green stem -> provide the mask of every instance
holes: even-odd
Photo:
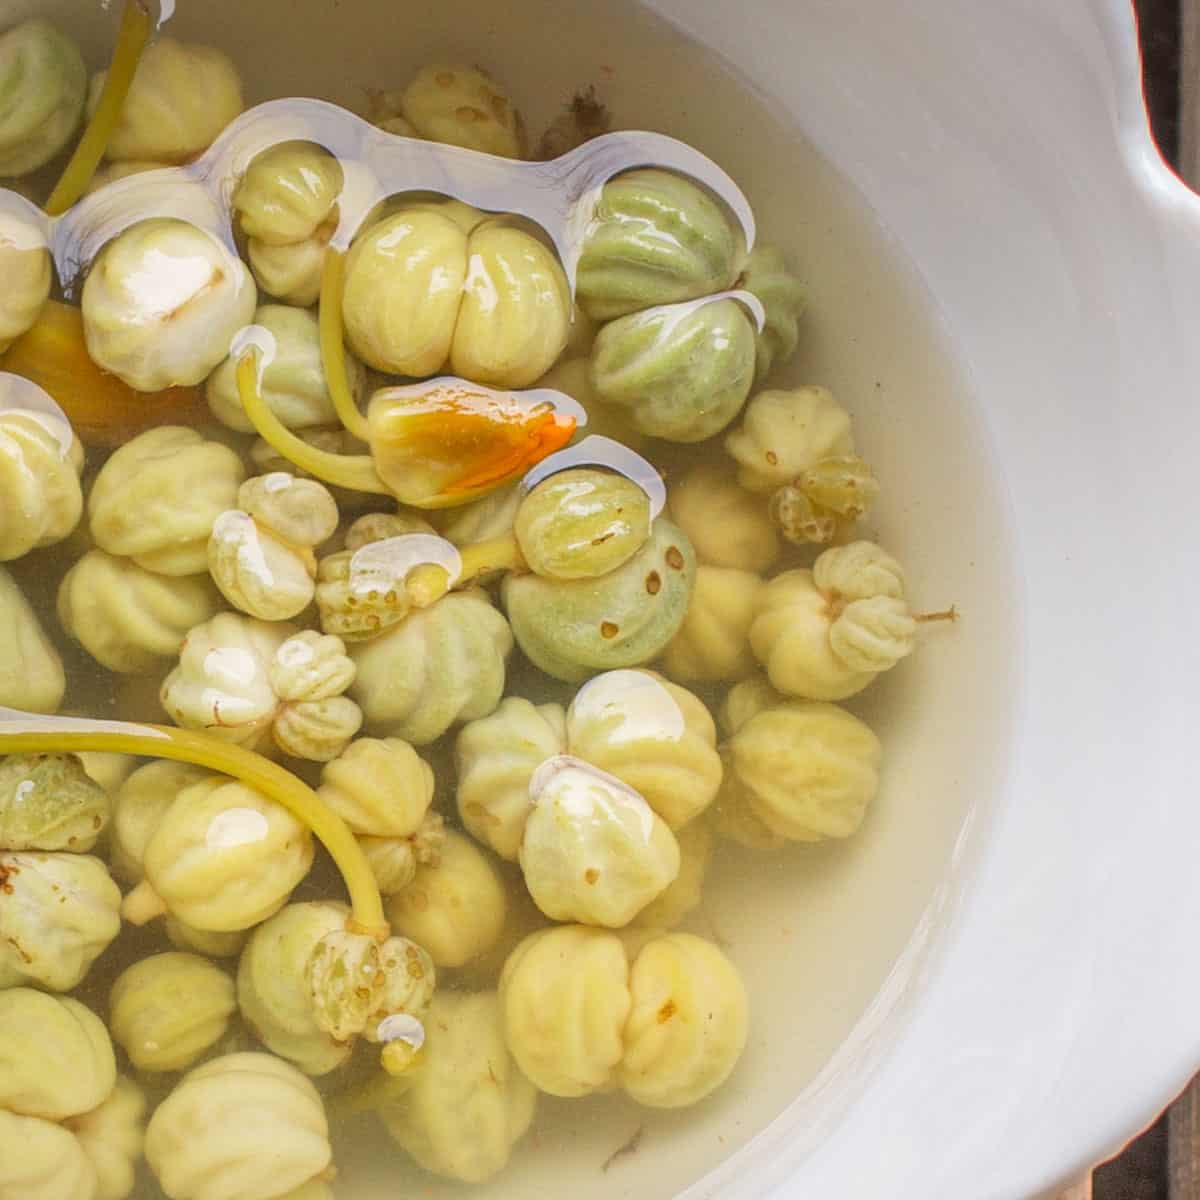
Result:
[[[259,381],[259,368],[256,351],[249,350],[238,361],[236,372],[239,394],[244,410],[260,436],[285,459],[322,481],[350,490],[390,496],[394,495],[378,476],[371,456],[334,454],[309,445],[280,422],[262,397]]]
[[[124,104],[135,77],[142,55],[154,29],[154,24],[142,0],[126,0],[115,50],[99,101],[83,135],[44,209],[53,217],[65,212],[83,195],[94,176],[118,124]]]
[[[288,771],[260,755],[204,733],[167,726],[146,725],[90,730],[45,728],[54,718],[32,718],[40,728],[10,732],[0,723],[0,754],[70,753],[84,751],[114,752],[191,763],[238,779],[286,808],[324,844],[345,880],[350,897],[354,930],[382,939],[390,934],[377,884],[362,849],[345,822],[322,802],[314,791]]]

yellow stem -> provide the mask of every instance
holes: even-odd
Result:
[[[238,779],[285,807],[323,843],[343,876],[350,896],[354,929],[381,939],[390,935],[377,883],[361,847],[344,821],[324,804],[311,788],[280,766],[251,751],[200,732],[167,726],[131,726],[126,730],[46,729],[47,718],[35,719],[43,728],[9,732],[0,724],[0,754],[74,753],[84,751],[120,753],[192,763]]]
[[[425,608],[436,602],[452,590],[468,586],[481,576],[496,571],[522,572],[529,570],[512,534],[465,546],[460,550],[461,570],[457,580],[452,584],[446,570],[437,564],[423,564],[410,571],[405,586],[413,608]]]
[[[63,214],[84,194],[98,167],[119,121],[123,107],[145,48],[155,26],[143,0],[126,0],[115,50],[99,101],[82,137],[46,205],[46,212],[53,217]]]
[[[369,424],[358,408],[351,391],[346,365],[343,331],[342,304],[344,285],[345,263],[344,253],[330,245],[325,253],[322,273],[319,314],[321,357],[327,385],[339,418],[346,429],[361,440],[369,442],[371,433]]]
[[[514,572],[529,571],[514,535],[509,534],[472,544],[460,549],[461,565],[460,583],[469,582],[480,575],[495,571],[507,571]]]
[[[309,445],[280,422],[262,397],[259,385],[257,353],[250,349],[239,360],[236,371],[239,396],[246,414],[262,438],[285,459],[323,481],[349,490],[392,496],[392,492],[380,479],[370,456],[332,454]]]

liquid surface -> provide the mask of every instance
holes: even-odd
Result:
[[[583,1199],[674,1196],[759,1133],[814,1080],[870,1007],[944,882],[955,844],[971,810],[991,785],[990,746],[955,749],[954,718],[965,711],[985,727],[1000,711],[988,694],[1006,679],[1003,567],[985,553],[1001,522],[987,480],[986,454],[970,421],[963,384],[909,268],[829,167],[764,104],[709,56],[624,2],[567,8],[531,1],[504,13],[471,0],[408,6],[402,18],[364,0],[302,7],[308,24],[278,0],[243,6],[214,1],[176,14],[174,35],[222,46],[238,62],[252,101],[307,94],[359,109],[364,88],[396,87],[426,60],[449,56],[481,61],[508,85],[535,131],[579,88],[595,83],[619,127],[655,129],[694,144],[721,164],[747,191],[763,229],[787,250],[814,291],[799,355],[787,373],[793,383],[825,383],[851,408],[867,455],[885,482],[885,499],[867,530],[904,559],[922,601],[955,600],[972,613],[968,638],[907,663],[850,706],[871,722],[885,742],[885,786],[864,830],[851,843],[789,848],[771,859],[723,848],[706,885],[704,903],[686,926],[718,942],[746,975],[753,1006],[751,1042],[733,1080],[699,1108],[662,1116],[611,1096],[571,1102],[542,1098],[536,1125],[505,1174],[486,1186],[488,1196],[518,1197],[552,1186]],[[337,1129],[338,1198],[372,1200],[408,1187],[421,1196],[458,1195],[461,1189],[416,1171],[369,1121],[346,1121]],[[153,700],[158,680],[119,689],[64,644],[70,673],[67,701],[75,708],[162,720]],[[122,939],[123,956],[105,955],[83,992],[101,1012],[114,974],[128,961],[167,946],[160,934],[149,931]],[[108,22],[65,2],[40,5],[88,43],[95,67],[109,44]],[[17,565],[14,573],[39,605],[49,610],[60,560],[47,551]],[[320,866],[294,898],[341,894],[340,883]],[[677,446],[667,453],[668,470],[717,451]],[[541,698],[513,671],[507,692]],[[974,496],[975,519],[962,517],[962,498]],[[545,698],[571,694],[539,680]],[[930,455],[934,442],[958,453]],[[148,1179],[138,1196],[159,1195]]]

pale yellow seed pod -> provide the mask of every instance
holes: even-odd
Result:
[[[513,648],[513,635],[505,618],[481,589],[451,592],[427,608],[414,611],[407,618],[375,639],[351,645],[348,650],[359,671],[350,693],[363,707],[369,731],[378,735],[398,736],[418,746],[436,740],[458,721],[471,721],[494,711],[504,692],[506,658]]]
[[[435,993],[437,981],[436,968],[431,955],[424,948],[407,938],[392,936],[379,945],[380,970],[384,976],[376,1010],[369,1015],[363,1034],[367,1041],[377,1044],[390,1042],[393,1023],[389,1024],[389,1017],[411,1016],[424,1021]]]
[[[265,621],[287,620],[298,615],[312,603],[315,593],[316,562],[310,551],[302,551],[258,524],[248,513],[234,509],[222,513],[214,523],[207,547],[209,573],[221,593],[234,609]]]
[[[347,259],[343,308],[347,338],[356,355],[379,371],[415,377],[433,375],[441,369],[449,356],[467,277],[468,237],[453,220],[435,211],[420,208],[403,210],[374,225],[356,239]]]
[[[253,159],[234,191],[232,203],[244,233],[268,245],[294,244],[311,237],[330,216],[344,185],[344,172],[338,159],[317,144],[300,141],[287,141],[269,147]]]
[[[59,655],[17,583],[4,568],[0,565],[0,705],[42,713],[55,713],[62,702],[66,686],[65,672]]]
[[[6,282],[0,301],[0,354],[5,353],[14,341],[33,327],[48,298],[52,282],[52,267],[49,250],[44,235],[26,219],[10,212],[2,212],[0,216],[0,277]]]
[[[879,740],[865,723],[837,705],[789,700],[756,714],[740,727],[727,746],[730,764],[752,812],[771,832],[794,841],[817,841],[827,838],[845,838],[856,832],[878,790],[882,752]]]
[[[265,404],[284,425],[293,431],[338,424],[338,418],[326,378],[321,350],[318,317],[308,310],[279,304],[261,304],[254,313],[254,323],[264,328],[274,340],[274,355],[261,367],[260,388]],[[224,425],[239,432],[252,433],[255,428],[242,407],[237,380],[237,362],[234,353],[229,353],[207,379],[204,395],[213,414]],[[346,356],[347,379],[352,396],[358,397],[366,382],[363,368],[353,356]]]
[[[18,1116],[0,1109],[0,1197],[10,1200],[97,1200],[98,1181],[95,1169],[76,1136],[62,1126],[37,1118]]]
[[[258,523],[289,543],[298,547],[315,548],[332,537],[336,531],[339,517],[336,501],[324,485],[314,480],[299,478],[285,472],[275,472],[249,478],[238,490],[237,507],[248,514]]]
[[[630,1096],[639,1103],[655,1108],[678,1108],[694,1104],[720,1086],[732,1072],[744,1048],[748,1030],[748,1003],[745,988],[737,969],[715,945],[694,935],[675,933],[646,944],[632,964],[629,983],[633,1004],[626,1028],[626,1052],[621,1068],[621,1083]]]
[[[71,991],[82,982],[94,962],[120,933],[120,892],[102,860],[92,856],[57,853],[0,853],[0,878],[4,903],[0,907],[0,989],[28,982],[59,992]]]
[[[161,760],[147,764],[137,769],[128,777],[114,797],[113,814],[109,837],[111,863],[115,875],[127,884],[136,885],[144,878],[143,864],[147,845],[164,814],[181,791],[192,784],[211,777],[211,773],[194,765]]]
[[[207,958],[229,959],[238,957],[245,946],[248,935],[246,930],[218,932],[197,929],[168,914],[164,920],[164,931],[172,945],[179,951],[201,955]]]
[[[404,90],[400,100],[401,115],[422,138],[511,158],[521,158],[524,154],[524,130],[520,116],[492,77],[478,68],[461,65],[432,64],[422,69]]]
[[[313,947],[304,964],[303,979],[317,1028],[340,1044],[350,1041],[364,1031],[370,1018],[383,1001],[383,978],[380,946],[372,936],[353,932],[345,927],[325,933]]]
[[[779,556],[780,546],[777,532],[770,519],[765,500],[742,487],[732,469],[717,464],[699,464],[669,488],[668,500],[671,517],[690,540],[701,564],[761,573],[769,568]]]
[[[114,982],[109,1001],[110,1023],[114,1039],[123,1047],[135,1069],[152,1072],[177,1071],[190,1067],[223,1037],[237,1008],[233,981],[226,973],[195,954],[168,952],[149,956],[128,967]]]
[[[897,561],[872,542],[860,541],[825,551],[810,570],[785,571],[761,591],[750,633],[751,645],[776,688],[791,695],[820,700],[840,700],[855,694],[914,650],[917,625],[905,599],[903,573]]]
[[[337,1042],[319,1026],[306,976],[308,960],[323,937],[345,930],[349,909],[343,904],[331,902],[291,903],[252,932],[239,962],[237,976],[237,999],[244,1021],[269,1050],[297,1064],[306,1074],[322,1075],[347,1061],[353,1046]]]
[[[877,671],[856,669],[834,652],[829,632],[838,615],[830,597],[817,588],[811,570],[797,569],[780,574],[766,584],[759,593],[749,635],[754,655],[766,670],[771,683],[779,692],[816,700],[841,700],[859,693],[876,678]]]
[[[218,737],[249,746],[261,744],[279,712],[279,698],[272,685],[269,674],[277,651],[295,631],[291,625],[258,621],[235,613],[221,613],[189,632],[181,650],[179,663],[166,678],[161,689],[161,703],[174,722],[185,728],[204,729]]]
[[[384,837],[360,836],[358,840],[382,894],[386,896],[397,894],[414,881],[419,866],[439,864],[446,833],[444,819],[439,813],[431,811],[426,814],[419,827],[413,834],[405,837]]]
[[[727,693],[720,707],[718,716],[721,730],[729,738],[751,717],[768,708],[775,707],[787,698],[774,689],[765,675],[757,674],[734,685]]]
[[[75,1000],[23,987],[0,990],[0,1110],[57,1121],[93,1110],[109,1095],[116,1081],[116,1067],[111,1039],[102,1022],[91,1010]]]
[[[434,771],[409,744],[400,739],[358,738],[341,755],[323,767],[318,794],[324,803],[341,817],[356,834],[385,838],[405,838],[417,833],[434,798]]]
[[[623,1032],[632,1004],[628,986],[628,966],[624,946],[615,934],[574,924],[541,931],[523,940],[508,958],[498,987],[507,1046],[523,1073],[541,1092],[564,1097],[583,1096],[612,1088],[624,1051]]]
[[[716,749],[716,729],[706,707],[693,693],[646,670],[617,670],[598,675],[580,689],[567,712],[568,752],[617,777],[640,794],[672,829],[678,829],[700,814],[712,801],[721,781],[721,764]]]
[[[244,110],[240,77],[228,56],[213,47],[180,42],[170,37],[160,37],[144,51],[119,119],[107,145],[106,156],[113,161],[151,160],[164,163],[181,164],[205,151],[227,125]],[[88,110],[93,113],[107,74],[103,72],[93,78]]]
[[[96,1172],[97,1188],[94,1200],[125,1200],[132,1195],[136,1179],[136,1169],[142,1155],[146,1106],[146,1098],[141,1088],[131,1080],[122,1076],[118,1080],[111,1094],[99,1107],[81,1116],[67,1120],[66,1125],[75,1135]]]
[[[520,850],[520,861],[527,888],[541,911],[553,920],[617,928],[628,924],[640,910],[662,893],[678,874],[680,859],[678,844],[667,825],[652,811],[642,796],[624,783],[578,759],[561,756],[541,765],[529,787],[534,806],[527,820]]]
[[[283,1195],[324,1174],[332,1160],[327,1117],[316,1088],[294,1067],[268,1054],[246,1053],[223,1056],[191,1070],[154,1113],[146,1133],[145,1156],[165,1192],[178,1200],[222,1200]]]
[[[439,992],[434,998],[426,1023],[427,1039],[421,1055],[421,1069],[412,1075],[412,1085],[397,1104],[384,1108],[379,1114],[393,1139],[425,1169],[440,1176],[471,1183],[481,1183],[499,1173],[508,1163],[512,1149],[532,1124],[538,1091],[516,1066],[506,1047],[499,1004],[495,993]]]
[[[703,885],[713,853],[713,832],[708,819],[702,818],[690,822],[675,834],[680,853],[680,865],[678,875],[664,891],[633,918],[633,925],[664,930],[673,929],[701,904]]]
[[[13,386],[12,376],[0,376],[0,562],[20,558],[31,550],[61,542],[74,531],[84,510],[79,476],[83,465],[83,452],[69,425],[50,414],[21,409],[21,389]]]
[[[227,355],[235,334],[252,322],[257,302],[256,287],[246,267],[215,234],[184,221],[166,216],[141,220],[114,237],[94,260],[82,292],[82,315],[88,353],[99,367],[114,374],[137,391],[156,392],[172,386],[199,386]]]
[[[211,618],[220,606],[219,596],[207,576],[167,577],[141,568],[134,561],[92,549],[69,570],[60,584],[57,601],[58,618],[66,634],[81,644],[100,665],[120,674],[148,674],[165,666],[180,650],[190,630]]]
[[[743,487],[753,492],[769,494],[792,481],[823,459],[855,454],[850,416],[826,388],[805,387],[792,390],[769,390],[758,393],[746,407],[739,427],[727,435],[724,446],[738,464],[738,479]]]
[[[140,567],[166,576],[193,575],[207,571],[207,543],[218,515],[236,506],[237,492],[246,475],[238,454],[220,443],[208,440],[191,428],[164,426],[142,433],[118,449],[107,461],[94,482],[88,501],[88,528],[97,546],[111,554],[132,558]]]
[[[536,706],[522,697],[508,697],[502,701],[494,714],[463,726],[456,741],[457,797],[458,813],[468,831],[506,860],[516,862],[530,807],[529,785],[536,769],[547,759],[566,752],[565,714],[560,705],[551,704]]]
[[[505,388],[522,388],[532,385],[552,367],[564,350],[569,335],[572,305],[566,278],[553,252],[532,234],[499,220],[479,226],[470,236],[464,295],[455,330],[450,355],[452,373],[479,383]]]
[[[315,762],[327,762],[340,755],[362,727],[363,715],[358,705],[344,695],[284,705],[271,729],[275,743],[285,754]]]
[[[127,918],[138,923],[165,910],[197,928],[219,932],[248,929],[278,911],[311,867],[314,851],[311,832],[284,808],[248,786],[219,776],[189,785],[178,794],[149,839],[143,861],[145,881],[125,898],[124,909]]]
[[[280,700],[286,703],[322,700],[340,696],[354,680],[356,669],[340,638],[310,630],[303,630],[288,637],[276,650],[268,666],[268,677],[270,685]]]
[[[663,668],[667,675],[680,681],[734,681],[745,677],[755,672],[756,664],[750,649],[748,634],[755,610],[755,601],[764,581],[756,574],[731,568],[714,567],[701,564],[697,568],[691,601],[683,625],[664,653]]]
[[[787,844],[788,839],[771,829],[755,812],[752,795],[742,782],[733,767],[729,751],[726,747],[722,752],[725,768],[721,789],[711,811],[713,828],[717,835],[746,849],[764,852],[778,850]]]
[[[273,246],[251,238],[248,242],[247,251],[250,267],[257,286],[265,294],[283,303],[305,309],[317,303],[320,294],[322,273],[329,243],[336,230],[336,221],[330,221],[309,238],[289,245]]]
[[[504,882],[489,856],[464,835],[447,830],[438,863],[420,866],[412,883],[387,901],[387,914],[393,930],[426,948],[438,968],[456,968],[487,952],[500,937],[508,908]]]

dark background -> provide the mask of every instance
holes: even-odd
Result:
[[[1177,164],[1179,119],[1180,0],[1135,0],[1142,43],[1146,100],[1155,134],[1165,156],[1173,164]],[[1169,1200],[1166,1117],[1164,1117],[1114,1161],[1099,1168],[1094,1177],[1094,1200]]]

